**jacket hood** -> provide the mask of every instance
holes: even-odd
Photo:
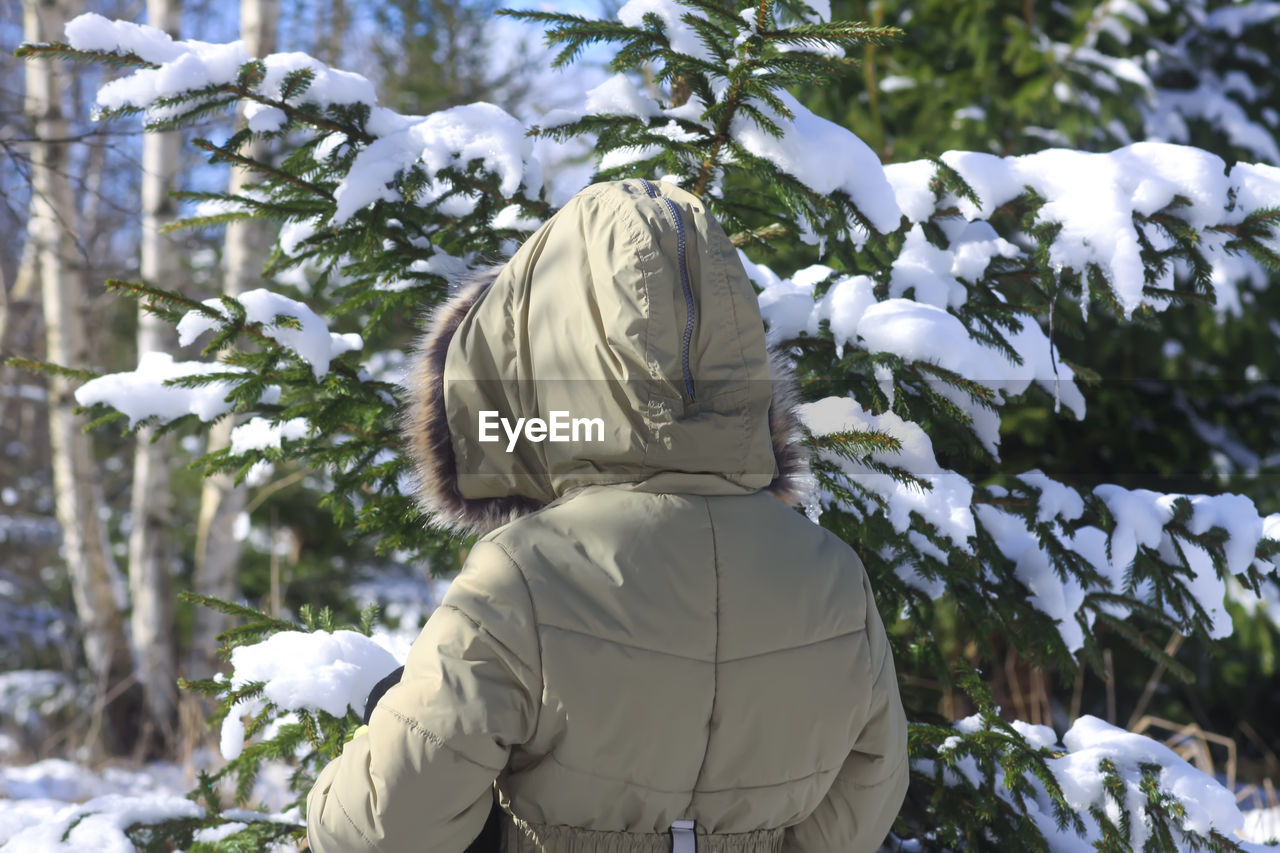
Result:
[[[642,490],[699,494],[746,494],[766,488],[788,503],[797,504],[808,469],[807,453],[798,443],[794,381],[781,356],[770,356],[756,296],[730,239],[697,197],[667,182],[628,180],[591,185],[575,196],[527,239],[508,262],[461,281],[454,294],[433,312],[417,345],[405,382],[408,392],[403,431],[417,474],[419,503],[432,523],[462,534],[485,532],[543,506],[582,485],[629,483]]]

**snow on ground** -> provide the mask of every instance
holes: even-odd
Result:
[[[1280,842],[1280,806],[1273,806],[1268,808],[1257,809],[1244,812],[1244,826],[1241,835],[1250,841],[1257,843]]]
[[[85,853],[131,853],[136,849],[122,831],[134,822],[203,814],[203,809],[185,797],[194,785],[194,767],[208,767],[217,760],[210,752],[197,752],[192,759],[193,769],[170,763],[154,763],[139,767],[109,766],[97,770],[63,759],[46,759],[22,766],[0,766],[0,853]],[[297,814],[277,814],[294,797],[287,788],[291,768],[279,762],[264,763],[250,802],[260,804],[271,813],[244,811],[223,813],[232,818],[250,820],[281,818],[298,819]],[[64,842],[61,837],[79,819]]]
[[[136,820],[165,816],[200,814],[200,808],[183,796],[190,785],[177,765],[157,764],[134,770],[109,767],[96,772],[82,765],[60,759],[46,759],[27,766],[0,767],[0,846],[4,853],[30,853],[59,850],[131,851],[135,849],[121,831]],[[82,815],[90,815],[78,823],[65,844],[60,840],[70,823]]]
[[[138,769],[108,766],[97,772],[65,759],[49,758],[24,766],[0,767],[0,798],[7,800],[48,800],[75,802],[109,794],[132,795],[186,790],[188,782],[178,766],[170,764],[154,764]]]

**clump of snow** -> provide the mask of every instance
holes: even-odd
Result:
[[[274,100],[282,99],[285,78],[291,73],[306,70],[311,72],[313,79],[305,91],[291,99],[297,102],[310,102],[324,104],[348,104],[361,103],[371,105],[376,104],[376,94],[372,83],[365,77],[356,73],[330,68],[318,60],[301,51],[267,55],[263,60],[266,72],[260,87],[265,96]]]
[[[96,100],[99,107],[113,109],[127,106],[150,107],[155,100],[206,87],[234,82],[241,66],[251,59],[242,40],[226,44],[214,44],[193,40],[177,41],[158,28],[121,21],[110,20],[98,14],[85,13],[69,21],[64,29],[69,46],[80,50],[131,53],[161,67],[137,69],[100,87]]]
[[[262,417],[253,417],[250,421],[234,428],[230,435],[231,453],[237,455],[253,450],[259,450],[267,448],[280,448],[282,440],[294,440],[306,437],[311,431],[311,424],[304,418],[294,418],[281,422],[274,422]]]
[[[244,483],[249,487],[253,488],[266,484],[274,472],[274,465],[270,462],[263,459],[258,459],[245,474]]]
[[[1209,11],[1204,20],[1204,27],[1209,30],[1224,31],[1233,38],[1239,38],[1245,30],[1256,27],[1280,17],[1280,2],[1262,0],[1264,2],[1254,2],[1220,7]]]
[[[1258,209],[1276,206],[1280,197],[1280,167],[1263,163],[1238,162],[1232,168],[1229,174],[1229,182],[1236,195],[1236,214],[1232,219],[1238,221],[1248,212]],[[1276,151],[1275,161],[1280,161],[1280,151]]]
[[[1084,630],[1076,618],[1084,601],[1085,591],[1075,577],[1069,575],[1065,581],[1058,576],[1048,553],[1041,545],[1038,535],[1030,530],[1020,517],[988,504],[980,504],[973,509],[986,532],[991,535],[1003,556],[1014,564],[1014,576],[1030,591],[1029,602],[1056,622],[1063,642],[1070,651],[1076,652],[1084,645]],[[1093,611],[1085,611],[1087,624],[1092,625]]]
[[[625,146],[610,149],[600,158],[599,169],[603,171],[616,168],[652,158],[664,152],[660,146],[652,144]]]
[[[928,490],[902,483],[861,463],[838,457],[833,457],[853,484],[883,498],[888,504],[886,515],[897,531],[906,532],[912,524],[911,513],[916,513],[932,524],[958,548],[967,553],[973,549],[968,539],[975,533],[973,516],[970,509],[973,487],[963,476],[940,467],[935,458],[931,439],[918,425],[904,420],[892,412],[876,415],[868,413],[852,398],[829,397],[819,401],[798,406],[796,410],[801,422],[816,435],[840,432],[883,432],[901,441],[901,452],[876,451],[871,454],[871,461],[902,468],[928,485]]]
[[[1125,808],[1131,815],[1133,849],[1142,849],[1150,831],[1142,809],[1147,797],[1140,787],[1141,764],[1158,764],[1160,787],[1177,797],[1187,810],[1181,828],[1206,835],[1214,829],[1230,838],[1244,824],[1234,794],[1210,776],[1193,767],[1167,747],[1149,738],[1115,727],[1093,716],[1085,715],[1078,719],[1062,739],[1069,753],[1049,762],[1068,802],[1076,811],[1083,814],[1091,807],[1109,808],[1099,763],[1105,757],[1114,762],[1124,783]]]
[[[913,292],[916,301],[939,308],[958,307],[966,301],[967,295],[966,288],[951,274],[955,260],[950,252],[935,246],[927,240],[920,225],[914,225],[907,233],[903,248],[893,263],[889,287],[890,296],[899,297],[909,290]]]
[[[1253,120],[1239,102],[1231,96],[1227,83],[1216,74],[1202,72],[1198,87],[1188,90],[1159,89],[1155,104],[1144,112],[1144,120],[1149,136],[1182,143],[1189,142],[1191,135],[1187,121],[1204,121],[1222,132],[1233,145],[1250,152],[1259,159],[1273,163],[1280,161],[1280,148],[1273,133],[1264,125]]]
[[[628,27],[644,27],[644,15],[653,14],[659,18],[672,51],[710,62],[715,60],[695,29],[684,20],[685,15],[701,15],[693,9],[672,0],[629,0],[617,11],[617,19]]]
[[[1193,514],[1186,527],[1194,535],[1202,535],[1215,526],[1227,532],[1228,538],[1224,545],[1224,554],[1228,571],[1234,574],[1240,574],[1246,571],[1254,559],[1258,542],[1263,537],[1264,521],[1260,516],[1253,501],[1243,495],[1234,494],[1196,495],[1187,496],[1192,506]]]
[[[967,222],[944,218],[940,224],[950,243],[946,250],[929,242],[921,226],[915,223],[907,232],[906,240],[893,263],[888,295],[898,297],[911,290],[916,301],[942,308],[958,308],[967,300],[968,290],[960,280],[977,281],[982,278],[993,257],[1017,258],[1022,252],[1018,247],[1000,237],[989,224],[983,221]]]
[[[231,653],[232,687],[237,688],[256,682],[264,683],[262,697],[283,710],[319,710],[338,717],[345,716],[349,710],[360,712],[372,687],[399,665],[395,657],[375,640],[354,631],[341,630],[334,632],[279,632],[259,643],[236,648]],[[240,714],[233,711],[223,722],[221,745],[224,757],[232,761],[243,749],[244,729]]]
[[[203,817],[206,811],[190,799],[176,793],[153,793],[141,795],[105,794],[83,803],[63,806],[44,818],[21,827],[8,838],[3,849],[15,853],[22,851],[49,853],[92,850],[96,853],[134,853],[136,847],[125,833],[126,828],[139,823],[156,823],[174,819]]]
[[[1017,479],[1040,492],[1037,507],[1037,521],[1043,523],[1059,518],[1068,522],[1076,520],[1083,514],[1084,508],[1083,497],[1073,488],[1053,480],[1039,470],[1033,470],[1017,475]]]
[[[948,271],[950,275],[975,283],[984,276],[991,261],[996,257],[1017,258],[1022,254],[1022,249],[1004,239],[985,221],[964,222],[953,218],[940,220],[939,224],[949,242],[948,251],[951,256],[951,265]]]
[[[879,232],[887,233],[898,229],[902,214],[878,156],[864,142],[849,130],[814,114],[784,89],[775,92],[794,117],[787,120],[766,104],[754,105],[784,130],[781,138],[773,136],[745,114],[738,113],[731,122],[730,133],[747,151],[768,161],[820,194],[844,191],[858,209]]]
[[[379,137],[357,154],[352,166],[335,191],[336,206],[334,222],[341,225],[362,209],[381,199],[395,200],[400,197],[388,184],[401,172],[420,162],[430,174],[451,166],[464,167],[473,159],[481,160],[485,168],[499,177],[501,192],[512,197],[522,186],[535,195],[542,187],[541,167],[532,152],[532,144],[521,122],[493,104],[478,102],[435,112],[423,118],[398,116],[386,110],[374,111],[383,125],[377,128]],[[425,204],[436,200],[447,187],[432,185],[421,200]]]
[[[141,354],[137,370],[106,375],[87,381],[76,390],[75,397],[79,404],[85,406],[104,403],[127,415],[131,427],[141,420],[155,415],[164,423],[192,413],[204,421],[210,421],[229,411],[233,405],[226,398],[236,384],[227,380],[218,380],[196,387],[182,387],[163,384],[168,380],[218,373],[245,373],[244,369],[218,363],[176,362],[171,355],[161,352],[146,352]]]
[[[331,333],[325,320],[304,303],[263,288],[258,288],[239,295],[236,299],[244,309],[246,322],[261,324],[263,333],[294,352],[310,366],[317,382],[328,374],[330,361],[345,352],[362,349],[363,341],[360,335],[353,333]],[[177,325],[180,346],[186,346],[205,332],[217,327],[220,322],[201,311],[193,310],[186,313]],[[203,304],[221,312],[226,319],[231,319],[219,298],[205,300]],[[295,318],[302,327],[297,329],[276,323],[279,316]]]
[[[1128,490],[1116,485],[1104,484],[1095,488],[1094,492],[1107,506],[1115,521],[1115,527],[1111,536],[1111,551],[1116,562],[1123,565],[1132,564],[1139,546],[1154,549],[1158,547],[1163,536],[1163,528],[1173,517],[1172,503],[1163,494],[1144,489]]]
[[[890,93],[915,88],[918,84],[915,79],[907,76],[890,74],[879,79],[878,84],[880,91]]]
[[[232,821],[213,827],[206,827],[196,831],[193,835],[193,841],[198,843],[211,844],[225,839],[243,829],[247,828],[248,824],[236,821]]]
[[[1075,382],[1074,371],[1059,360],[1043,330],[1032,317],[1023,318],[1021,330],[1008,335],[1008,341],[1021,358],[1020,364],[973,338],[958,317],[944,309],[961,298],[965,288],[954,278],[956,273],[974,274],[996,256],[1007,256],[1011,248],[983,223],[959,223],[954,232],[953,250],[943,250],[922,241],[914,244],[910,233],[893,275],[901,292],[911,288],[916,298],[892,298],[877,302],[872,278],[860,275],[838,277],[819,301],[812,294],[818,279],[806,279],[802,272],[786,280],[738,253],[749,278],[762,289],[758,300],[768,327],[768,339],[772,344],[804,334],[816,336],[826,320],[839,357],[850,343],[871,353],[891,353],[907,360],[933,363],[996,391],[995,405],[1003,404],[1004,396],[1023,393],[1035,381],[1082,419],[1086,401]],[[940,382],[935,389],[946,395],[972,418],[974,432],[991,454],[998,457],[999,420],[991,411]],[[943,305],[927,303],[934,298]]]
[[[985,109],[978,105],[971,105],[955,110],[953,114],[953,126],[958,123],[966,120],[979,121],[983,121],[986,117],[986,113]]]
[[[672,119],[677,119],[701,125],[707,105],[697,94],[692,94],[686,102],[680,106],[670,107],[662,110],[663,114]]]
[[[1088,714],[1077,719],[1059,744],[1052,728],[1015,721],[1012,726],[1031,748],[1048,748],[1063,755],[1045,760],[1071,809],[1084,819],[1086,830],[1083,838],[1070,829],[1058,829],[1050,799],[1042,783],[1028,772],[1024,777],[1034,793],[1026,801],[1026,814],[1033,820],[1055,853],[1090,853],[1103,836],[1091,810],[1102,811],[1113,824],[1121,824],[1123,811],[1131,828],[1130,848],[1142,850],[1152,830],[1144,809],[1148,797],[1141,789],[1142,765],[1156,765],[1159,787],[1180,802],[1185,809],[1181,830],[1207,835],[1213,830],[1231,839],[1245,824],[1233,793],[1211,776],[1193,767],[1165,746],[1147,737],[1120,729]],[[949,784],[984,784],[976,759],[964,754],[943,775]],[[1111,760],[1121,781],[1121,807],[1108,795],[1100,761]],[[961,735],[974,733],[985,727],[979,715],[959,720],[953,725]],[[997,765],[994,791],[1007,802],[1014,805],[1002,771]],[[959,735],[940,747],[939,752],[954,750],[962,740]]]
[[[1239,192],[1251,179],[1260,178],[1259,188],[1274,200],[1280,181],[1255,167],[1228,173],[1222,159],[1206,151],[1168,143],[1140,142],[1104,154],[1051,149],[1024,156],[1003,158],[974,152],[948,151],[940,158],[959,173],[979,196],[979,205],[965,199],[952,199],[967,219],[988,218],[995,209],[1030,188],[1046,199],[1037,219],[1061,223],[1063,227],[1050,246],[1050,261],[1080,271],[1095,263],[1106,272],[1127,315],[1142,303],[1145,274],[1133,214],[1150,215],[1166,207],[1179,195],[1192,203],[1171,213],[1198,229],[1224,222],[1238,221],[1258,199],[1243,200],[1230,210],[1229,191]],[[1154,241],[1164,242],[1154,228],[1143,228]]]
[[[761,266],[744,262],[749,277],[764,288],[758,299],[768,327],[768,339],[773,343],[803,334],[818,335],[822,321],[827,320],[839,354],[851,343],[871,353],[894,353],[909,362],[920,361],[935,364],[996,391],[994,405],[1003,404],[1003,394],[1021,394],[1033,381],[1050,391],[1082,419],[1086,402],[1075,383],[1073,369],[1058,361],[1042,328],[1031,318],[1025,318],[1021,330],[1009,336],[1009,341],[1022,360],[1021,365],[972,337],[959,318],[941,307],[902,297],[875,301],[873,280],[865,276],[848,276],[835,281],[821,300],[813,300],[813,283],[797,276],[783,281]],[[998,458],[999,420],[995,414],[963,392],[939,381],[934,386],[970,416],[974,433],[992,455]],[[954,279],[941,279],[935,268],[945,263],[974,263],[943,258],[922,249],[917,253],[920,262],[906,265],[902,270],[903,279],[948,289],[932,294],[950,300],[951,288],[963,289]]]
[[[287,120],[287,114],[279,108],[267,106],[258,102],[251,102],[245,106],[244,114],[250,129],[256,133],[272,132],[282,130]]]
[[[283,224],[279,234],[278,242],[282,252],[288,255],[295,255],[301,243],[314,235],[321,223],[318,216],[300,221],[290,221]],[[316,159],[321,159],[317,153]]]
[[[648,94],[640,90],[625,74],[617,73],[587,92],[585,96],[584,114],[615,115],[627,116],[646,120],[659,114],[660,106]]]
[[[534,231],[542,224],[541,220],[525,214],[519,205],[512,204],[501,209],[494,217],[491,224],[494,229],[513,229],[527,231]],[[464,271],[467,265],[465,260],[454,258],[438,249],[425,263],[424,269],[418,270],[417,265],[422,262],[415,261],[412,267],[416,271],[425,271],[447,276],[456,275]]]
[[[888,164],[884,166],[884,173],[891,187],[899,207],[908,220],[914,223],[928,220],[934,213],[937,199],[930,185],[936,173],[937,165],[930,160],[917,160],[908,162]]]
[[[1208,553],[1196,544],[1180,538],[1177,549],[1165,526],[1173,519],[1175,502],[1182,497],[1190,501],[1192,513],[1185,526],[1192,535],[1200,535],[1215,527],[1225,530],[1228,538],[1223,546],[1228,571],[1237,574],[1245,572],[1253,562],[1257,546],[1269,529],[1251,501],[1239,494],[1191,495],[1163,494],[1143,489],[1127,490],[1115,485],[1103,484],[1093,491],[1105,504],[1116,522],[1109,541],[1112,563],[1122,567],[1132,563],[1140,546],[1155,551],[1166,562],[1180,565],[1179,547],[1185,558],[1192,577],[1186,582],[1188,589],[1210,619],[1210,636],[1219,638],[1231,635],[1232,623],[1223,603],[1227,593],[1225,581],[1219,577]]]

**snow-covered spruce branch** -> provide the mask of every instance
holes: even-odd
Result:
[[[1203,295],[1230,306],[1232,288],[1275,260],[1280,171],[1177,145],[1140,143],[1097,155],[1060,148],[1008,159],[964,150],[886,167],[857,136],[809,111],[781,86],[826,77],[839,68],[839,45],[873,35],[866,29],[830,27],[798,3],[763,3],[742,14],[709,1],[633,0],[610,23],[563,15],[552,22],[569,59],[595,40],[620,43],[614,76],[586,94],[583,112],[545,116],[535,124],[554,139],[583,134],[597,139],[598,177],[656,176],[705,189],[704,200],[748,253],[798,235],[824,263],[782,276],[743,253],[774,342],[789,342],[804,381],[821,398],[800,408],[821,455],[811,513],[855,540],[878,582],[877,596],[914,615],[910,642],[943,680],[950,679],[927,617],[935,598],[951,597],[975,636],[996,631],[1017,637],[1029,660],[1069,667],[1098,653],[1093,628],[1137,612],[1154,624],[1216,638],[1230,629],[1223,615],[1224,581],[1235,576],[1248,585],[1273,572],[1280,520],[1233,496],[1163,495],[1098,484],[1083,492],[1030,470],[987,485],[939,464],[934,441],[950,444],[945,458],[999,464],[1001,411],[1014,398],[1086,417],[1085,355],[1070,363],[1051,331],[1081,332],[1091,309],[1152,316],[1178,298]],[[491,104],[471,104],[419,118],[380,108],[368,81],[294,53],[250,59],[240,46],[177,42],[152,29],[85,16],[51,52],[134,68],[98,94],[103,110],[142,111],[157,129],[248,99],[248,124],[210,152],[255,170],[260,182],[241,198],[221,197],[201,205],[195,223],[242,215],[283,222],[269,271],[307,286],[307,301],[264,289],[193,306],[178,320],[188,343],[209,332],[211,362],[140,361],[139,369],[86,383],[81,402],[112,404],[131,418],[189,422],[234,414],[249,417],[215,467],[299,461],[331,472],[335,515],[414,553],[422,549],[391,433],[398,393],[392,377],[409,333],[399,321],[442,295],[446,280],[486,257],[500,257],[555,209],[544,200],[543,174],[522,124]],[[1002,724],[985,706],[979,720],[913,731],[916,782],[933,798],[931,816],[952,815],[957,845],[1039,837],[1045,849],[1074,850],[1091,839],[1117,845],[1152,837],[1152,849],[1172,849],[1189,837],[1228,850],[1235,818],[1228,809],[1195,810],[1224,791],[1210,777],[1166,760],[1147,738],[1129,741],[1082,719],[1059,747],[1051,731]],[[206,686],[224,702],[226,750],[249,773],[264,757],[332,754],[350,726],[359,688],[388,663],[365,645],[317,621],[309,634],[276,634],[240,648],[230,680]],[[282,659],[272,641],[348,680],[312,696],[285,690],[286,673],[258,666]],[[287,150],[279,163],[245,162],[244,143],[254,136],[276,137]],[[1008,822],[988,825],[961,807],[979,791]],[[355,341],[328,328],[346,317],[356,321],[367,362],[355,365]],[[945,848],[917,810],[915,849]],[[642,88],[628,72],[653,62],[658,86]],[[246,333],[260,350],[233,348]]]

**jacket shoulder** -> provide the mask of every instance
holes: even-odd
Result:
[[[536,672],[540,669],[536,636],[537,620],[533,602],[523,570],[505,547],[486,536],[474,545],[441,601],[440,608],[457,611],[478,630],[482,631],[511,651],[528,668]]]

